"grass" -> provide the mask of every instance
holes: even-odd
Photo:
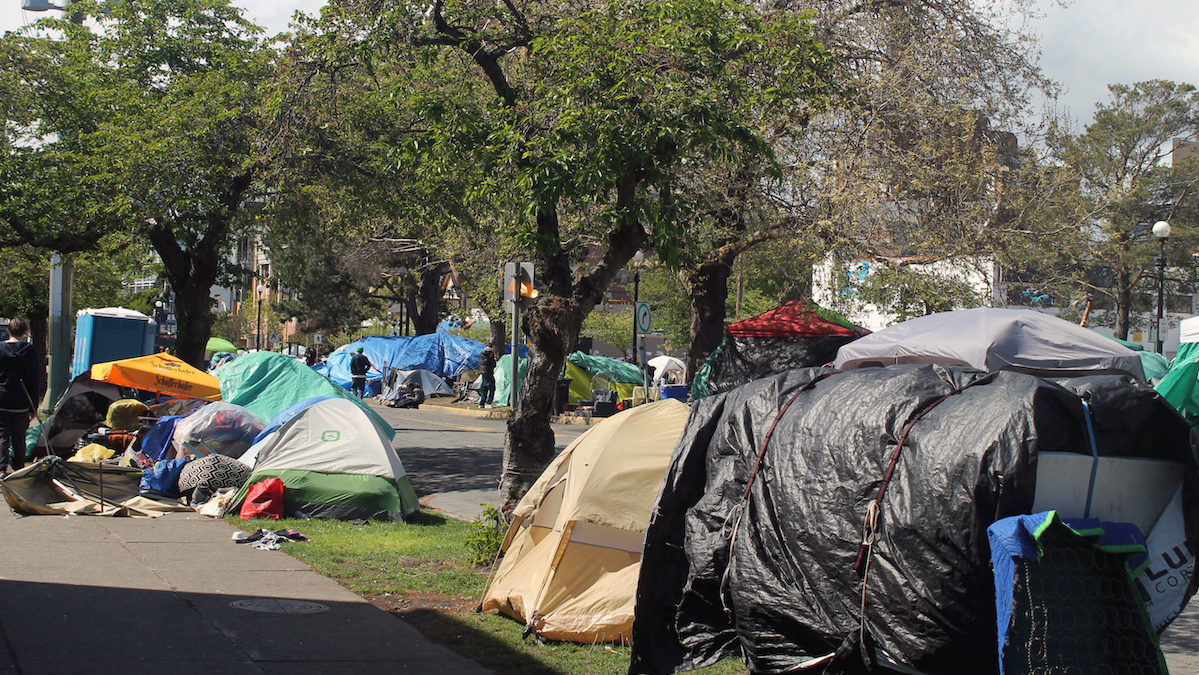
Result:
[[[537,673],[622,674],[628,671],[629,647],[617,645],[583,645],[522,638],[523,625],[506,617],[472,612],[486,589],[488,569],[470,565],[471,552],[466,542],[473,525],[424,509],[408,523],[371,523],[362,525],[330,520],[242,520],[232,515],[226,520],[249,533],[257,529],[297,529],[311,538],[310,542],[284,543],[284,551],[381,607],[398,615],[433,640],[500,673]],[[746,672],[740,661],[730,659],[698,672],[715,675]]]

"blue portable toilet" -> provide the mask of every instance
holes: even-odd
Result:
[[[158,325],[152,318],[138,311],[119,307],[84,309],[77,312],[72,378],[88,372],[93,364],[152,354]]]

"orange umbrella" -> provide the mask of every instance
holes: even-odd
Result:
[[[215,377],[197,369],[170,354],[161,353],[92,365],[90,373],[92,379],[173,396],[221,400],[219,381]]]

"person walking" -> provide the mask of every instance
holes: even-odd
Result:
[[[364,348],[359,345],[355,354],[351,357],[350,368],[352,379],[351,392],[360,398],[365,398],[366,382],[367,373],[372,369],[378,370],[364,354]]]
[[[35,348],[25,340],[28,333],[28,323],[21,317],[10,319],[8,339],[0,344],[0,468],[4,473],[23,468],[26,451],[25,435],[34,411],[33,402],[39,388],[38,359]]]
[[[494,351],[491,346],[486,346],[479,357],[479,366],[481,373],[481,379],[479,391],[480,395],[479,408],[492,408],[496,385],[495,378],[496,360]]]

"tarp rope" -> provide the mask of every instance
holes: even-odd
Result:
[[[952,390],[921,409],[905,426],[899,437],[876,496],[867,507],[863,524],[863,534],[854,568],[862,579],[862,586],[859,611],[858,630],[849,633],[834,653],[835,660],[840,661],[848,657],[855,645],[864,650],[866,645],[865,622],[868,575],[882,507],[882,502],[908,437],[917,422],[936,407],[951,397],[976,384],[987,382],[993,379],[993,375],[984,377]]]
[[[723,530],[727,531],[729,563],[722,574],[720,589],[720,596],[724,612],[731,618],[733,612],[726,602],[729,577],[733,558],[732,553],[735,546],[738,531],[745,511],[745,507],[769,443],[780,420],[796,399],[803,393],[813,388],[819,382],[842,371],[831,371],[819,375],[796,391],[780,408],[766,434],[757,455],[742,497],[726,517]],[[732,523],[731,530],[728,526]]]

